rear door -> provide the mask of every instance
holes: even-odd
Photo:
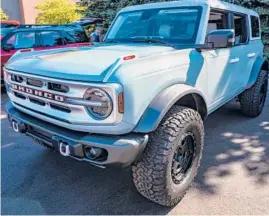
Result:
[[[255,62],[258,57],[263,57],[263,52],[264,46],[262,42],[261,38],[260,21],[258,16],[250,15],[249,18],[250,34],[250,38],[249,43],[246,49],[247,56],[248,60],[248,63],[246,75],[250,75]],[[245,83],[247,86],[248,79],[245,79]]]
[[[244,88],[249,76],[250,70],[248,67],[249,57],[248,58],[249,53],[248,48],[249,50],[249,31],[248,16],[244,14],[234,13],[232,13],[233,21],[233,26],[235,33],[235,47],[231,50],[233,50],[234,58],[234,64],[238,65],[237,66],[237,69],[232,72],[232,77],[233,81],[231,87],[231,88],[235,90],[236,94],[241,93],[241,92]]]

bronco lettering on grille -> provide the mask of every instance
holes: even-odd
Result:
[[[58,95],[57,95],[50,93],[38,90],[26,87],[15,84],[13,84],[11,85],[12,89],[22,92],[40,97],[46,98],[52,100],[58,101],[60,102],[64,102],[66,98],[64,96]]]

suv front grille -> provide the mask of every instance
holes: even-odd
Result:
[[[85,92],[90,88],[97,87],[104,88],[113,99],[113,103],[117,103],[118,94],[123,91],[119,84],[91,84],[83,82],[72,81],[55,79],[56,78],[42,77],[38,76],[6,69],[4,69],[5,74],[4,75],[5,81],[7,88],[7,93],[14,106],[21,111],[40,119],[53,123],[59,124],[64,123],[72,124],[72,127],[79,128],[85,125],[91,125],[114,124],[121,121],[124,115],[114,112],[106,119],[101,121],[91,116],[86,108],[90,102],[84,98]]]

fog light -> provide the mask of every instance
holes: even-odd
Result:
[[[107,156],[107,152],[106,150],[101,148],[91,147],[87,146],[86,148],[85,146],[85,155],[88,159],[93,160],[105,160]]]

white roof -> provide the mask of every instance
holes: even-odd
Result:
[[[163,2],[155,3],[151,3],[127,7],[121,10],[121,12],[125,12],[129,11],[140,10],[148,9],[163,8],[178,7],[185,6],[200,6],[216,8],[216,9],[229,10],[235,12],[253,15],[258,16],[258,15],[255,11],[233,4],[225,2],[218,0],[181,0],[177,1]]]

